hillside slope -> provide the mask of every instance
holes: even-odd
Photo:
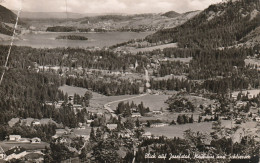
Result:
[[[14,24],[16,22],[16,18],[17,16],[13,12],[6,8],[0,5],[0,33],[3,34],[8,35],[12,35],[13,31],[13,29],[8,25],[6,23],[10,24]]]
[[[225,47],[234,45],[238,43],[246,36],[260,26],[260,4],[259,0],[239,0],[234,2],[231,1],[229,2],[212,5],[199,14],[182,25],[173,28],[160,30],[154,34],[147,37],[146,40],[152,43],[177,42],[179,47],[206,48],[210,48]]]
[[[67,14],[64,12],[22,12],[21,14],[21,18],[24,19],[66,19],[68,17],[70,19],[76,19],[83,18],[87,16],[96,16],[101,14],[86,14],[74,13],[68,12],[68,14]]]
[[[9,23],[10,23],[14,24],[16,21],[16,14],[15,14],[11,11],[3,6],[0,5],[0,22]]]
[[[68,26],[73,26],[79,28],[99,28],[111,30],[120,30],[118,29],[126,30],[131,29],[150,30],[156,30],[175,27],[178,25],[182,24],[199,13],[199,11],[193,11],[191,12],[186,13],[182,14],[179,14],[174,17],[169,17],[163,16],[160,14],[147,14],[125,15],[106,15],[91,17],[87,17],[80,19],[74,20],[68,21],[70,22],[65,22],[58,24],[59,26],[70,25]]]

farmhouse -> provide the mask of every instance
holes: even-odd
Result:
[[[21,139],[21,135],[10,135],[9,138],[10,141],[19,141],[17,140]]]
[[[145,132],[142,136],[142,137],[150,139],[152,135],[151,132]]]

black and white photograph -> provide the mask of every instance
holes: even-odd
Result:
[[[260,163],[260,0],[0,0],[0,163]]]

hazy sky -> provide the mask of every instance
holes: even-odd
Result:
[[[207,8],[211,4],[217,3],[223,0],[67,0],[67,8],[69,12],[82,13],[127,13],[131,14],[136,13],[155,13],[164,12],[172,10],[176,11],[180,13],[195,10],[201,10]],[[23,0],[23,11],[50,12],[62,12],[66,11],[66,0]],[[10,9],[16,10],[19,9],[20,4],[21,0],[3,0],[3,2],[0,1],[1,4]]]

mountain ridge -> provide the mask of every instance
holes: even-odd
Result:
[[[248,34],[255,29],[260,26],[260,13],[252,14],[255,10],[259,11],[260,9],[259,0],[240,0],[233,2],[229,1],[229,2],[215,4],[210,6],[199,14],[194,17],[183,24],[179,26],[173,28],[160,30],[154,34],[145,38],[151,43],[178,42],[179,47],[205,48],[212,48],[232,46],[238,42],[244,37]]]

